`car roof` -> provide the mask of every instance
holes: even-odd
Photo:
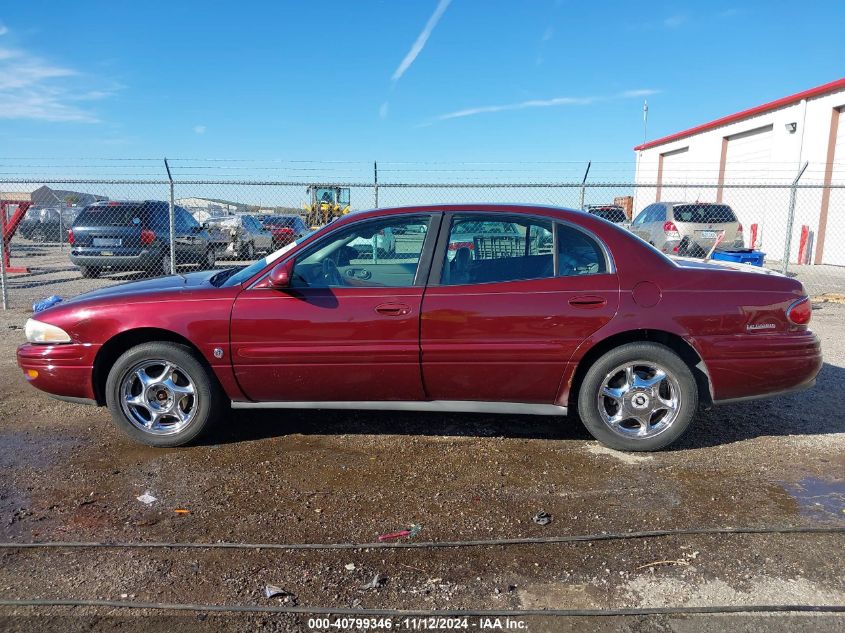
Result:
[[[548,205],[511,203],[460,203],[456,204],[438,203],[426,205],[412,205],[354,211],[343,217],[338,221],[345,223],[352,220],[417,212],[421,213],[434,212],[451,212],[464,213],[469,212],[500,213],[504,215],[523,214],[529,215],[534,214],[544,215],[564,220],[578,221],[585,215],[583,211],[577,211],[573,209]]]

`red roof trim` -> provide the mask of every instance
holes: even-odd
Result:
[[[640,151],[677,140],[711,129],[770,111],[802,100],[811,98],[842,89],[845,89],[845,77],[838,80],[761,105],[732,114],[715,120],[668,136],[644,143],[634,147],[634,151]]]

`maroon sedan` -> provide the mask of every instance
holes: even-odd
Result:
[[[385,409],[562,415],[575,410],[591,434],[605,445],[624,450],[655,450],[672,443],[688,428],[699,407],[770,396],[811,386],[822,363],[819,340],[808,328],[812,308],[799,281],[749,266],[671,260],[629,232],[592,215],[565,209],[504,205],[445,205],[379,210],[349,215],[245,268],[187,274],[124,284],[88,293],[39,312],[26,325],[27,342],[18,349],[18,363],[32,385],[62,399],[108,406],[116,424],[136,440],[157,446],[176,446],[194,439],[231,408],[302,408]],[[349,244],[375,241],[388,228],[397,236],[396,254],[384,259]]]

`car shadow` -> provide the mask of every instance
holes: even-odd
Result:
[[[396,411],[278,409],[274,410],[238,410],[231,412],[228,422],[219,425],[204,439],[203,444],[221,444],[251,441],[293,434],[314,435],[401,435],[475,437],[499,437],[525,439],[566,440],[587,440],[591,437],[575,415],[564,417],[502,414],[432,413]],[[699,412],[687,434],[666,450],[679,451],[706,448],[768,436],[806,436],[845,432],[845,421],[840,414],[840,394],[845,386],[845,368],[825,363],[814,388],[775,398],[720,406],[708,411]]]

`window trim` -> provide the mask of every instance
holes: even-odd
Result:
[[[463,284],[469,286],[488,286],[492,284],[497,284],[546,279],[567,279],[559,275],[558,253],[558,225],[565,225],[581,232],[598,244],[605,258],[606,270],[601,273],[593,273],[589,275],[616,274],[615,262],[605,242],[593,232],[571,221],[540,214],[516,214],[497,211],[481,210],[445,211],[441,220],[440,230],[442,234],[439,238],[432,254],[433,259],[428,276],[427,287],[453,287],[442,283],[442,276],[451,229],[454,216],[461,216],[477,214],[499,216],[504,221],[534,220],[552,223],[553,244],[552,248],[553,262],[553,277],[536,277],[524,279]]]

